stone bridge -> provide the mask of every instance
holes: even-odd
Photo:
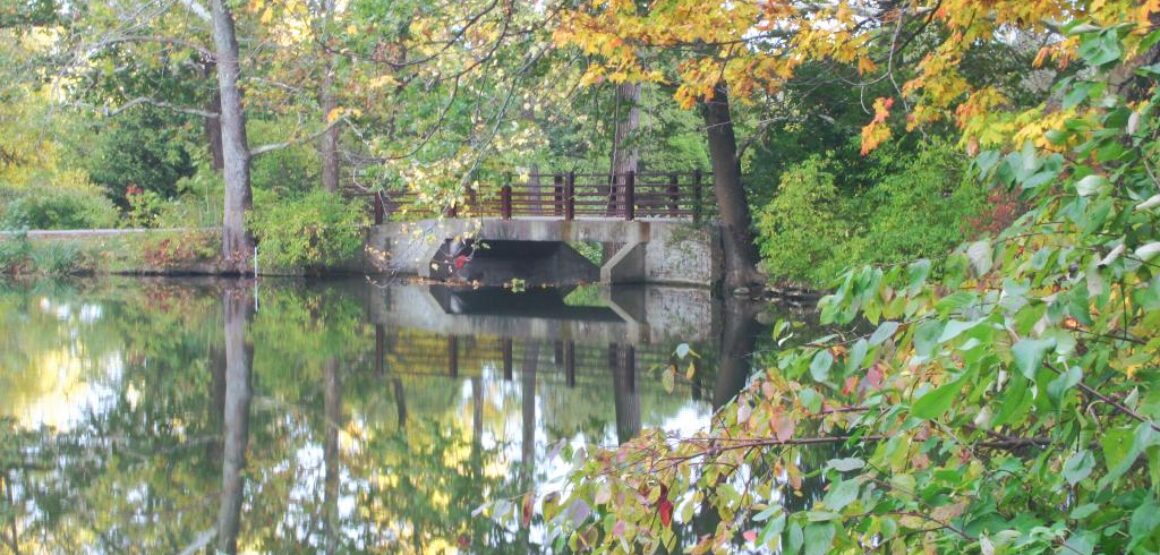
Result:
[[[657,284],[710,286],[720,280],[723,266],[719,231],[715,225],[675,220],[623,220],[608,218],[561,220],[545,217],[526,216],[516,219],[485,218],[479,219],[431,219],[412,222],[389,222],[374,226],[368,237],[369,251],[381,254],[386,271],[440,280],[478,281],[487,284],[502,284],[518,278],[530,284],[568,284],[598,282],[609,284]],[[578,243],[586,243],[610,254],[599,265],[581,255],[575,248]]]
[[[439,209],[405,194],[371,193],[376,223],[368,237],[368,249],[384,271],[449,281],[475,281],[495,285],[518,279],[530,284],[569,284],[595,282],[610,284],[660,284],[710,286],[720,280],[723,266],[719,227],[713,218],[714,202],[703,190],[701,171],[683,173],[555,174],[551,186],[543,186],[537,174],[514,184],[509,177],[498,189],[498,194],[486,195],[474,189],[464,192],[465,201]],[[414,221],[387,221],[400,215],[412,217],[425,213],[427,218]],[[587,243],[589,257],[582,256],[575,247]]]

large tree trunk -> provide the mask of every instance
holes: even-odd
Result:
[[[639,104],[641,92],[641,83],[623,83],[616,88],[615,114],[616,120],[612,146],[611,167],[613,177],[609,194],[608,215],[614,214],[622,183],[622,175],[630,171],[635,172],[639,171],[639,151],[634,141],[636,132],[639,127],[640,115]]]
[[[235,33],[235,23],[226,0],[213,0],[212,20],[221,102],[220,120],[224,167],[223,175],[225,187],[222,236],[223,240],[222,254],[227,269],[241,273],[247,272],[254,242],[245,225],[245,215],[252,205],[250,174],[250,155],[246,133],[242,93],[238,84],[240,72],[238,44]]]
[[[252,310],[246,290],[239,288],[229,288],[223,294],[225,350],[225,387],[223,421],[222,487],[217,524],[218,539],[217,551],[231,555],[236,554],[245,481],[243,472],[246,462],[246,453],[249,431],[249,411],[252,397],[251,374],[253,348],[246,340],[246,326]]]
[[[330,125],[330,115],[338,106],[334,88],[335,58],[329,50],[329,32],[335,9],[335,0],[324,0],[322,4],[323,16],[323,31],[321,35],[323,39],[323,76],[319,95],[322,112],[322,121],[324,125]],[[323,189],[330,192],[337,192],[339,188],[340,172],[339,147],[339,130],[337,126],[332,126],[321,137],[320,153],[322,164],[322,171],[321,176]]]
[[[724,86],[719,86],[713,99],[702,103],[702,114],[706,124],[711,163],[714,174],[714,188],[719,207],[725,266],[724,284],[728,289],[751,287],[760,284],[765,280],[756,272],[757,256],[750,228],[751,218],[744,189],[742,185],[736,138],[732,124],[727,91]]]
[[[222,149],[222,140],[220,120],[220,116],[204,117],[204,131],[210,156],[211,168],[216,172],[221,172],[224,167],[224,157]],[[221,101],[220,88],[215,86],[205,106],[205,111],[212,114],[221,114]],[[206,60],[203,64],[203,76],[207,79],[216,72],[215,62]]]

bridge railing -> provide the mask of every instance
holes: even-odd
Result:
[[[567,220],[582,219],[621,219],[626,220],[666,218],[691,220],[697,224],[716,213],[716,203],[711,184],[711,174],[696,170],[688,172],[628,172],[619,174],[570,172],[544,175],[532,174],[517,180],[508,175],[497,190],[465,191],[465,203],[446,207],[420,206],[414,194],[407,192],[360,193],[356,195],[370,197],[376,225],[406,206],[413,216],[432,217],[442,214],[447,217],[498,217],[504,219],[527,217],[543,217]]]

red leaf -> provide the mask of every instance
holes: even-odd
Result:
[[[661,498],[658,504],[658,514],[663,525],[667,527],[671,525],[674,507],[671,501],[666,498]]]
[[[743,535],[744,539],[749,542],[754,543],[756,542],[757,536],[758,534],[756,529],[751,529],[744,532]]]

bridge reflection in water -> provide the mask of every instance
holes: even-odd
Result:
[[[513,381],[518,365],[522,385],[534,391],[537,380],[547,379],[571,389],[579,384],[606,388],[615,400],[617,441],[625,442],[641,431],[638,379],[652,380],[670,366],[677,368],[673,393],[699,401],[715,384],[705,384],[706,360],[716,382],[718,405],[741,388],[748,374],[742,359],[752,350],[753,322],[731,326],[731,331],[749,336],[726,342],[740,352],[722,353],[722,304],[702,289],[645,287],[617,289],[537,289],[517,293],[501,288],[478,289],[398,284],[372,290],[369,304],[375,327],[375,374],[445,376],[452,379],[481,379],[489,369],[497,370],[505,382]],[[570,293],[586,293],[593,305],[569,304]],[[698,356],[677,357],[677,345],[687,343]],[[716,366],[721,357],[728,362],[723,372]],[[525,422],[534,422],[535,415],[524,415]]]

